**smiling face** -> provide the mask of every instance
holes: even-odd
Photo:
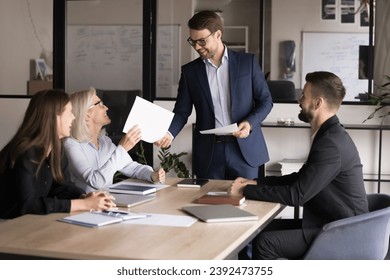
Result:
[[[59,115],[57,115],[57,127],[58,135],[60,139],[70,136],[70,131],[72,124],[72,123],[75,118],[72,111],[72,106],[71,102],[68,102],[65,107],[64,111]]]
[[[190,29],[190,39],[195,42],[196,41],[205,42],[205,46],[201,46],[198,42],[193,47],[198,53],[202,59],[212,59],[219,52],[223,53],[223,45],[221,39],[221,31],[219,30],[213,33],[211,32],[207,29],[200,30]]]
[[[98,126],[102,127],[111,123],[111,119],[108,117],[107,113],[108,109],[101,101],[99,97],[95,94],[92,99],[92,103],[89,108],[87,113],[89,118],[87,118],[87,121],[89,121],[88,125]]]

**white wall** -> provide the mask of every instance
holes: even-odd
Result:
[[[325,21],[321,20],[321,4],[322,0],[272,0],[271,44],[271,69],[270,80],[276,80],[284,77],[281,76],[282,71],[279,66],[280,62],[279,46],[280,42],[287,40],[293,40],[296,44],[296,72],[292,80],[295,84],[297,88],[301,88],[301,76],[300,69],[302,69],[302,44],[302,40],[301,36],[302,32],[307,32],[311,31],[320,32],[359,32],[366,33],[368,39],[368,27],[360,27],[358,23],[354,24],[341,24],[339,19]],[[340,1],[335,2],[340,4]],[[357,19],[358,15],[354,18]]]
[[[22,121],[30,99],[28,98],[0,98],[0,132],[1,130],[0,139],[0,150],[2,149],[16,132],[17,129],[20,125]]]
[[[45,58],[48,64],[52,69],[53,21],[53,0],[0,0],[0,27],[1,41],[0,64],[0,94],[27,95],[27,82],[30,78],[30,59]]]
[[[375,32],[376,33],[375,40],[374,78],[374,79],[378,85],[383,85],[386,81],[384,79],[384,75],[390,76],[390,54],[389,50],[390,46],[390,16],[389,18],[390,10],[390,1],[386,0],[377,0],[376,3]]]

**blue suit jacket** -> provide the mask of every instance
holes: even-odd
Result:
[[[271,96],[263,74],[253,54],[244,53],[240,53],[228,50],[229,76],[231,108],[231,118],[233,123],[239,123],[246,119],[251,124],[252,130],[249,136],[244,139],[238,139],[238,143],[242,154],[248,164],[253,167],[259,166],[269,160],[267,148],[261,129],[261,123],[271,111],[273,105]],[[175,114],[169,129],[170,133],[175,137],[181,130],[187,122],[194,105],[196,112],[196,128],[194,132],[193,139],[195,144],[193,151],[193,171],[197,176],[202,177],[207,171],[211,161],[215,140],[215,135],[202,135],[198,131],[215,128],[215,118],[213,104],[207,76],[205,62],[199,58],[183,66],[179,84],[177,100],[173,111]]]

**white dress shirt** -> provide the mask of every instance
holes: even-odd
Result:
[[[214,65],[210,59],[204,60],[206,66],[206,70],[211,93],[213,103],[215,118],[215,128],[223,127],[231,124],[230,105],[230,91],[229,76],[228,55],[227,48],[225,45],[225,48],[221,63],[219,66]]]
[[[118,171],[129,177],[151,181],[151,174],[153,170],[151,166],[141,164],[133,160],[125,149],[120,145],[116,146],[108,136],[99,135],[99,150],[92,142],[87,142],[81,143],[74,139],[69,137],[64,140],[64,146],[66,155],[68,159],[72,180],[76,185],[82,188],[87,192],[93,191],[113,184],[113,175]]]

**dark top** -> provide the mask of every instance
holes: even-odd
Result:
[[[303,230],[313,229],[318,230],[325,224],[336,220],[368,212],[368,207],[362,172],[362,166],[356,146],[335,115],[326,121],[320,128],[314,138],[307,161],[298,173],[277,177],[268,177],[259,180],[258,185],[249,185],[244,188],[244,196],[249,199],[277,202],[291,206],[303,206]]]
[[[37,176],[35,175],[38,165],[32,161],[38,157],[38,150],[33,148],[28,150],[16,160],[14,168],[8,169],[2,174],[0,174],[0,218],[5,219],[14,218],[26,214],[45,214],[59,212],[70,212],[71,202],[70,200],[80,198],[81,194],[85,193],[82,189],[70,183],[59,183],[53,180],[53,178],[48,160],[44,162]],[[63,157],[62,166],[63,170],[67,170],[67,162],[66,157]],[[70,182],[68,173],[64,171],[65,182]]]

